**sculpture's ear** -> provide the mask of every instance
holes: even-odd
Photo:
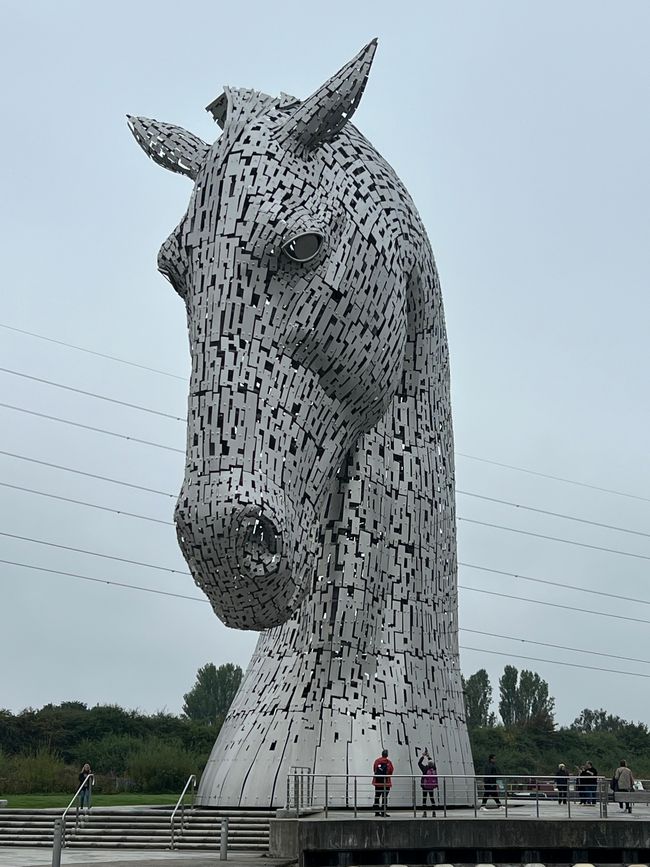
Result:
[[[292,109],[286,120],[282,121],[276,131],[276,137],[286,147],[296,150],[311,150],[323,143],[333,140],[351,118],[359,103],[367,81],[377,44],[376,38],[367,45],[351,60],[313,94],[296,108]]]
[[[141,117],[127,116],[129,127],[136,140],[147,155],[160,165],[169,170],[195,179],[199,169],[210,147],[209,145],[196,136],[180,127]]]

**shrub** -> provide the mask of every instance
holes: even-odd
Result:
[[[191,773],[199,773],[202,757],[188,751],[178,744],[161,740],[157,738],[151,738],[142,744],[137,752],[131,754],[128,771],[139,790],[145,792],[180,792]]]

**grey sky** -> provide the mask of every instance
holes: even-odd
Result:
[[[457,451],[639,495],[647,501],[601,493],[457,457],[458,489],[650,533],[650,468],[648,462],[648,278],[650,7],[643,2],[440,2],[306,3],[31,2],[2,0],[0,237],[3,245],[1,322],[169,371],[183,378],[164,377],[72,351],[0,328],[0,366],[184,416],[188,359],[183,306],[155,268],[157,249],[185,210],[192,184],[149,163],[127,131],[126,112],[180,124],[210,141],[218,131],[203,109],[227,84],[306,96],[375,35],[380,42],[370,82],[354,121],[403,178],[428,227],[440,270],[449,332]],[[0,564],[1,705],[13,710],[71,699],[177,712],[199,666],[207,661],[247,663],[256,636],[225,629],[203,602],[175,600]],[[650,607],[461,568],[459,584],[643,619],[647,624],[604,618],[460,590],[460,626],[649,660],[646,665],[461,633],[461,645],[650,674]],[[184,570],[172,527],[0,488],[0,530]],[[611,554],[460,522],[460,561],[649,600],[647,560]],[[0,449],[126,480],[176,494],[183,473],[183,456],[0,408]],[[0,374],[1,401],[184,449],[184,424]],[[650,720],[647,679],[512,659],[514,665],[536,669],[551,683],[560,722],[570,722],[583,707],[603,706],[628,718]],[[0,456],[0,480],[171,521],[173,501]],[[198,596],[190,578],[0,537],[0,558]],[[649,556],[650,539],[538,515],[458,495],[458,515]],[[465,673],[487,667],[494,685],[508,657],[467,650],[461,656]]]

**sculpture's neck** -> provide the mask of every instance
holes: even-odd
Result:
[[[275,642],[308,648],[363,654],[427,653],[433,635],[438,635],[438,647],[455,647],[456,619],[456,561],[453,446],[449,393],[446,334],[432,258],[417,273],[420,296],[438,300],[439,310],[428,309],[424,317],[417,309],[410,325],[402,386],[379,425],[359,440],[346,465],[332,482],[324,507],[322,526],[322,552],[312,590],[294,619],[268,634]]]

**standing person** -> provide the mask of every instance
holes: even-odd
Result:
[[[555,783],[558,793],[558,802],[560,805],[567,804],[569,777],[569,773],[564,763],[559,763],[558,767],[555,774]]]
[[[576,778],[576,793],[579,800],[579,805],[585,805],[587,802],[588,775],[584,764],[579,767],[579,772]]]
[[[586,779],[585,803],[589,805],[596,805],[597,782],[598,772],[591,762],[586,762],[585,770],[584,772]]]
[[[498,795],[497,776],[499,772],[496,763],[496,755],[490,754],[488,758],[488,762],[485,768],[483,781],[484,785],[482,804],[480,809],[487,809],[486,805],[489,798],[496,802],[496,807],[500,809],[501,805]]]
[[[94,779],[89,763],[85,763],[78,777],[80,785],[84,784],[79,793],[79,805],[82,810],[85,808],[87,813],[91,806],[91,792]]]
[[[621,760],[619,766],[616,770],[614,776],[616,790],[623,792],[631,792],[634,788],[634,778],[632,772],[627,766],[625,760]],[[626,801],[625,808],[628,813],[632,813],[631,803]],[[621,810],[625,807],[622,801],[618,803]]]
[[[427,817],[427,795],[430,801],[432,816],[436,816],[435,792],[438,787],[438,779],[436,766],[433,760],[429,755],[426,748],[417,762],[422,774],[421,780],[423,817]]]
[[[387,808],[387,804],[389,792],[392,785],[391,775],[394,773],[394,767],[388,756],[388,750],[383,749],[380,757],[375,760],[373,764],[373,778],[372,783],[375,788],[374,807],[376,816],[382,815],[388,817]],[[380,797],[381,799],[381,811],[380,808]]]

